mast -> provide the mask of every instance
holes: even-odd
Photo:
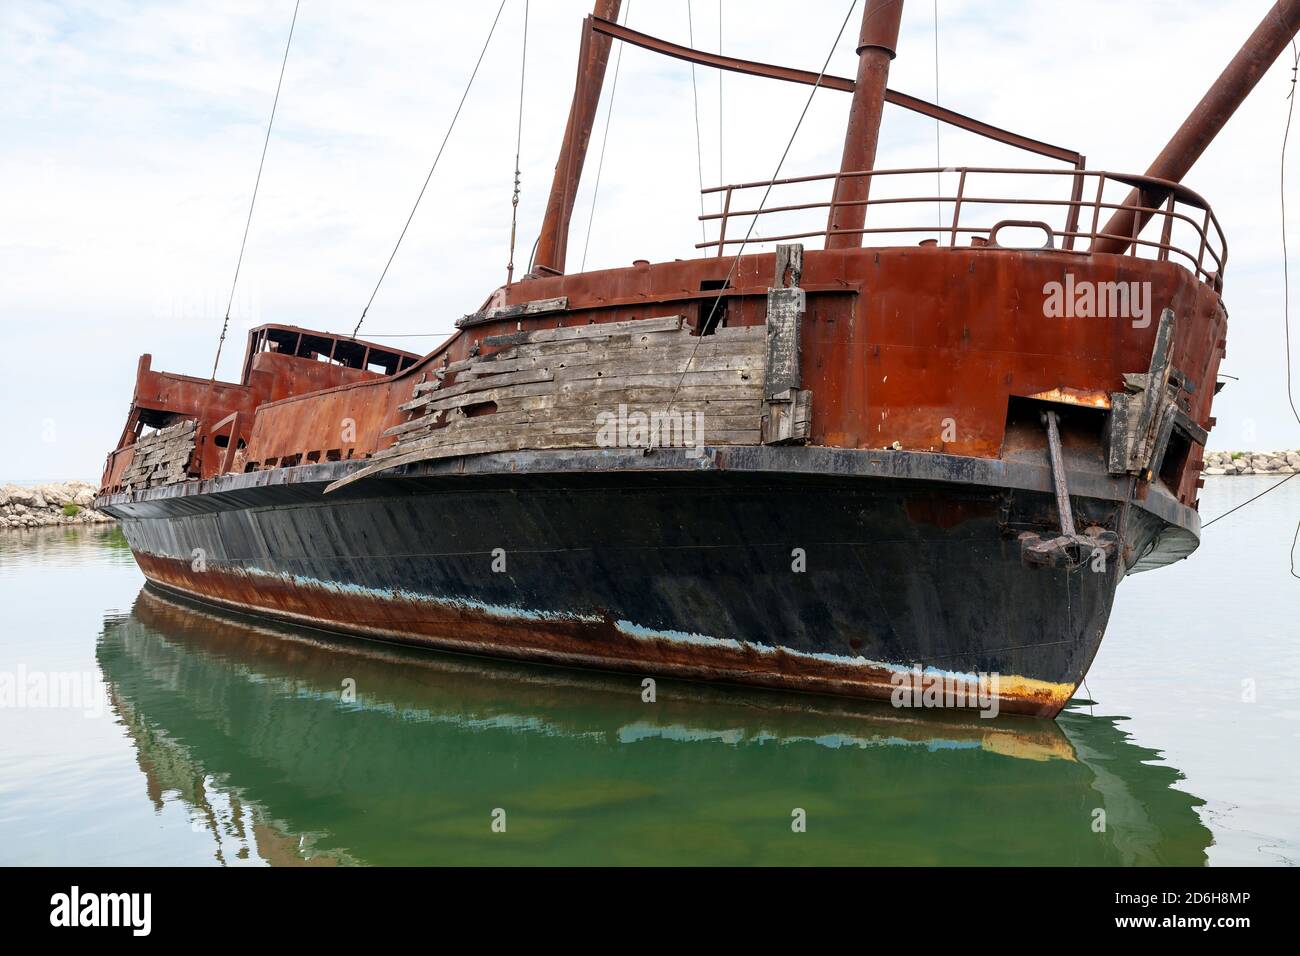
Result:
[[[611,37],[594,32],[590,16],[584,23],[575,90],[534,259],[536,270],[560,274],[564,272],[571,216],[600,97],[612,42]],[[596,0],[593,16],[617,22],[622,0]]]
[[[1276,59],[1285,49],[1300,28],[1300,0],[1278,0],[1148,169],[1146,175],[1179,183]],[[1101,232],[1118,238],[1099,237],[1094,243],[1093,252],[1123,254],[1153,214],[1146,212],[1138,214],[1134,208],[1117,209]],[[1154,207],[1161,199],[1148,194],[1144,202],[1139,190],[1134,189],[1123,205]]]
[[[844,144],[840,174],[874,169],[890,63],[895,58],[904,0],[866,0],[857,49],[859,62]],[[865,224],[867,199],[870,191],[870,177],[856,176],[836,180],[833,202],[851,202],[857,205],[832,206],[828,226],[827,249],[859,248],[863,242],[862,233],[837,233],[836,230],[861,230]]]

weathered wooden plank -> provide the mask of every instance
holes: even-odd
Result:
[[[806,441],[811,434],[811,390],[789,389],[764,402],[763,426],[763,443],[768,444],[796,443]]]
[[[522,434],[531,430],[544,432],[549,429],[577,430],[596,435],[610,420],[616,424],[621,420],[635,425],[639,419],[657,429],[675,433],[685,429],[698,430],[706,436],[716,433],[760,429],[762,408],[749,408],[735,414],[724,414],[704,409],[680,409],[675,406],[671,409],[626,409],[621,417],[617,409],[586,410],[560,409],[509,412],[475,418],[458,419],[439,427],[430,425],[421,430],[413,430],[402,436],[398,443],[404,448],[427,439],[438,439],[435,444],[466,434],[484,434],[514,430]]]
[[[452,363],[434,372],[440,380],[417,383],[412,400],[399,407],[418,414],[384,432],[398,441],[376,457],[374,462],[335,487],[409,461],[511,450],[598,447],[610,438],[610,425],[637,428],[647,425],[651,442],[725,444],[761,442],[767,406],[763,403],[770,350],[768,329],[763,326],[732,327],[703,338],[693,336],[679,315],[663,318],[554,329],[537,329],[486,338],[483,344],[500,350]],[[490,413],[466,416],[465,407],[491,405]]]
[[[459,374],[457,381],[464,381],[468,377],[484,377],[494,374],[540,367],[563,368],[599,364],[617,360],[630,361],[634,359],[646,365],[647,370],[664,370],[702,367],[700,363],[727,358],[761,363],[765,354],[765,345],[761,339],[756,337],[742,342],[707,344],[696,349],[687,344],[651,347],[639,346],[622,347],[593,344],[585,351],[558,355],[523,355],[495,362],[489,361],[474,365]]]
[[[560,396],[558,401],[569,404],[584,402],[629,403],[664,403],[673,397],[674,388],[668,385],[650,386],[630,386],[598,380],[588,380],[584,382],[560,383],[559,389],[550,383],[544,383],[489,390],[435,401],[426,406],[426,411],[443,410],[486,402],[496,402],[499,406],[502,401],[556,394]],[[757,383],[737,385],[696,385],[686,384],[676,390],[676,401],[714,400],[724,401],[762,398],[762,385]],[[577,388],[582,385],[590,388]]]
[[[794,288],[800,285],[803,267],[804,249],[803,244],[777,244],[775,251],[775,272],[773,286],[777,288]]]
[[[685,397],[679,393],[675,398],[670,390],[662,390],[650,401],[640,400],[626,401],[621,394],[607,392],[578,396],[572,401],[556,401],[546,396],[502,400],[497,403],[496,415],[518,412],[543,412],[553,409],[568,409],[574,412],[587,411],[594,413],[608,409],[616,409],[621,405],[631,409],[649,411],[666,409],[672,399],[671,410],[686,412],[702,411],[714,414],[743,414],[751,411],[755,414],[762,414],[762,401],[757,397],[728,400],[713,400]]]
[[[460,419],[469,422],[505,422],[593,420],[602,413],[616,413],[621,405],[630,414],[638,412],[654,415],[669,412],[681,415],[701,413],[711,422],[718,418],[734,419],[749,417],[758,422],[763,413],[763,406],[757,395],[741,400],[702,400],[678,395],[674,398],[670,389],[664,389],[651,401],[634,402],[620,401],[623,396],[616,393],[592,393],[573,396],[573,401],[562,402],[554,395],[509,399],[497,403],[497,409],[493,414]],[[392,426],[382,433],[387,436],[407,436],[444,428],[445,422],[435,413]]]
[[[141,437],[135,444],[131,464],[124,470],[121,480],[123,487],[150,487],[185,480],[187,467],[195,446],[196,421],[186,420]]]
[[[666,317],[593,324],[549,329],[524,330],[518,332],[486,337],[482,343],[489,347],[552,342],[574,339],[585,339],[598,338],[615,334],[637,332],[675,331],[681,328],[683,317],[679,315]]]
[[[492,388],[518,384],[531,384],[554,381],[554,372],[544,368],[509,373],[489,378],[473,379],[429,392],[398,406],[399,410],[408,411],[425,406],[435,399],[453,397]]]
[[[765,394],[770,398],[784,391],[800,388],[800,333],[806,300],[803,290],[796,288],[768,289],[766,319],[768,352],[766,366]]]
[[[562,311],[568,308],[568,297],[562,296],[553,298],[537,300],[474,313],[466,315],[455,322],[456,328],[464,328],[499,320]]]
[[[476,428],[444,429],[440,433],[394,447],[399,457],[416,452],[424,452],[428,458],[467,454],[466,448],[495,444],[517,449],[547,450],[558,447],[589,448],[602,447],[597,439],[599,429],[590,422],[571,424],[543,423],[502,425],[494,428]],[[722,444],[759,443],[761,432],[756,421],[749,421],[736,428],[705,430],[698,444]],[[679,441],[682,432],[674,431]]]

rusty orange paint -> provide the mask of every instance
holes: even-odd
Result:
[[[1124,318],[1047,318],[1044,287],[1072,271],[1076,282],[1151,282],[1151,310],[1171,307],[1177,315],[1173,363],[1196,385],[1188,414],[1205,428],[1228,321],[1216,291],[1175,264],[1131,257],[983,247],[900,247],[806,252],[801,286],[808,292],[801,357],[803,384],[813,395],[812,444],[857,448],[898,447],[988,458],[999,457],[1005,441],[1009,401],[1016,397],[1059,396],[1058,400],[1104,408],[1101,396],[1123,389],[1123,373],[1146,371],[1157,325]],[[263,367],[255,362],[249,386],[218,384],[211,421],[256,402],[245,457],[253,468],[334,457],[365,457],[393,443],[382,431],[408,418],[397,406],[409,400],[413,383],[431,376],[436,366],[468,357],[487,337],[517,330],[522,322],[515,316],[466,328],[399,375],[348,376],[326,365],[278,355],[262,359],[313,365],[281,388],[296,393],[274,400],[257,381]],[[567,296],[567,310],[523,319],[522,328],[546,328],[682,314],[696,327],[720,294],[707,288],[727,277],[728,260],[701,259],[521,281],[505,290],[507,304]],[[727,325],[762,325],[775,262],[772,253],[741,257],[724,294]],[[180,413],[194,406],[207,381],[149,372],[138,397]],[[1194,445],[1174,490],[1185,504],[1194,504],[1202,449]],[[219,455],[203,458],[201,477],[217,474]],[[339,379],[332,387],[314,390],[330,373]],[[344,440],[345,422],[355,438]],[[948,423],[956,435],[945,441]]]

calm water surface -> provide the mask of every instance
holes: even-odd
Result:
[[[217,616],[148,591],[119,533],[106,529],[0,533],[0,675],[62,681],[64,706],[0,705],[0,864],[146,864],[299,865],[457,863],[1292,864],[1300,860],[1300,654],[1296,621],[1300,585],[1287,566],[1300,503],[1298,480],[1205,531],[1202,549],[1189,561],[1123,582],[1107,637],[1087,682],[1087,694],[1056,721],[931,719],[887,708],[660,681],[657,704],[641,703],[639,681],[409,651]],[[1210,479],[1201,511],[1218,515],[1277,479]],[[792,809],[807,811],[807,832],[791,833]],[[506,833],[490,831],[495,808],[505,810]],[[1098,808],[1105,811],[1105,833],[1093,831]],[[344,700],[344,681],[355,681],[356,700]]]

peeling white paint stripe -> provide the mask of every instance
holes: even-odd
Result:
[[[587,615],[576,613],[533,610],[516,606],[491,604],[474,599],[457,597],[440,597],[398,589],[373,588],[361,585],[321,580],[307,576],[273,572],[251,567],[242,570],[245,574],[273,579],[299,587],[307,587],[327,590],[384,601],[398,600],[408,602],[482,613],[499,619],[541,622],[566,622],[601,623],[604,619],[597,615]]]
[[[882,669],[901,674],[914,674],[919,672],[914,665],[891,663],[860,657],[819,652],[802,651],[788,647],[738,641],[733,639],[713,637],[692,632],[651,629],[626,620],[618,620],[614,625],[620,632],[639,640],[658,640],[739,651],[749,650],[768,655],[780,654],[825,663],[875,669]],[[957,672],[930,667],[918,670],[923,677],[938,678],[954,682],[963,681],[977,686],[983,679],[987,684],[987,675],[980,675],[973,672]]]

